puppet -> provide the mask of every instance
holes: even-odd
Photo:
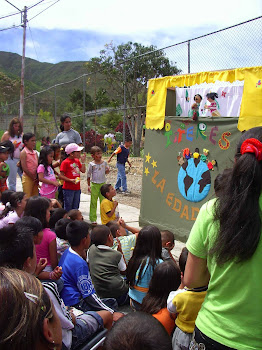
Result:
[[[208,106],[207,103],[204,107],[204,108],[209,110],[212,116],[221,116],[219,112],[218,113],[219,106],[218,101],[215,100],[215,98],[218,98],[218,94],[213,92],[206,94],[207,100],[210,104]]]

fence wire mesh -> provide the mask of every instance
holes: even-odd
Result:
[[[262,16],[212,33],[211,33],[194,38],[142,55],[149,62],[152,55],[159,55],[163,52],[166,57],[181,70],[181,74],[194,73],[204,71],[223,70],[243,67],[260,66],[262,61]],[[103,77],[96,73],[80,75],[71,81],[60,82],[48,88],[25,97],[24,116],[24,131],[37,131],[38,135],[42,135],[47,132],[47,124],[49,124],[50,136],[54,136],[58,132],[59,118],[57,111],[67,112],[59,95],[66,86],[68,93],[68,101],[70,93],[71,95],[76,87],[84,91],[84,85],[88,82],[95,91],[97,82],[103,82]],[[19,115],[19,95],[15,101],[9,101],[1,107],[0,114],[0,129],[7,130],[10,121],[13,117]],[[37,116],[41,108],[50,111],[54,118],[47,123],[40,122]],[[71,118],[83,117],[84,113],[87,118],[95,115],[99,116],[106,112],[110,109],[106,108],[95,112],[86,111],[76,114],[71,114]],[[123,105],[116,110],[124,113]],[[133,58],[139,61],[140,56]],[[135,106],[127,106],[131,108]]]

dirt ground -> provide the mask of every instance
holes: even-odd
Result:
[[[127,182],[128,190],[132,192],[129,195],[117,194],[115,198],[119,203],[135,207],[140,209],[141,197],[142,185],[143,163],[143,158],[129,158],[132,165],[130,169],[127,163],[126,166],[127,178]],[[107,183],[111,183],[114,186],[116,182],[117,175],[116,160],[116,155],[109,164],[110,169],[110,173],[106,176],[107,180]],[[81,188],[82,192],[87,194],[87,187],[86,174],[81,174]],[[91,157],[87,157],[86,165],[93,159]],[[106,162],[108,160],[109,156],[103,156],[103,158]]]

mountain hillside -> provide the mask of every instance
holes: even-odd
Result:
[[[37,60],[26,58],[25,63],[25,96],[31,95],[31,94],[45,89],[57,84],[70,81],[88,72],[87,68],[84,66],[85,62],[83,61],[71,62],[62,62],[55,64],[37,61]],[[13,80],[20,81],[21,71],[21,63],[22,57],[17,54],[8,52],[0,51],[0,71]],[[57,107],[61,113],[61,109],[69,100],[69,95],[72,94],[75,88],[83,89],[83,79],[79,79],[71,83],[56,87],[57,103]],[[55,89],[52,89],[45,93],[37,95],[37,104],[41,105],[41,108],[49,104],[53,104],[54,99]],[[86,90],[93,98],[95,89],[95,79],[90,79],[90,83],[86,85]],[[33,99],[31,99],[26,102],[26,109],[30,112],[33,107]],[[103,86],[101,74],[96,78],[96,88]],[[19,100],[19,96],[16,91],[8,103]],[[0,95],[3,93],[0,86]],[[52,110],[53,106],[49,109]]]

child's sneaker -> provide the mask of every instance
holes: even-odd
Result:
[[[116,188],[116,193],[122,193],[122,191],[119,187],[117,190]]]

